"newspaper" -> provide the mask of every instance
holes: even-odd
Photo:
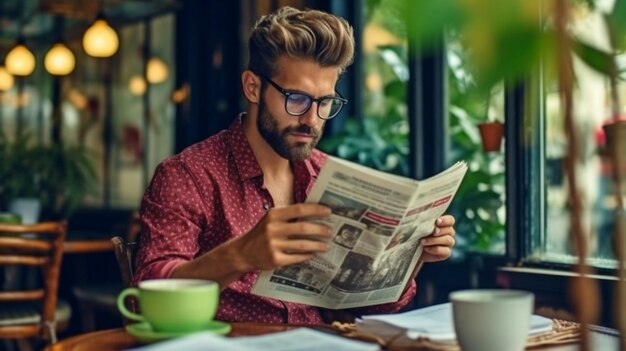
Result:
[[[195,351],[218,350],[233,351],[313,351],[322,350],[345,351],[377,351],[381,348],[376,344],[353,340],[332,334],[328,331],[321,329],[317,330],[308,328],[297,328],[290,330],[262,335],[231,337],[226,337],[213,334],[209,332],[198,332],[180,338],[131,349],[130,351],[167,351],[174,350]]]
[[[305,202],[325,204],[332,209],[331,217],[320,221],[333,228],[333,238],[329,250],[305,262],[262,272],[252,289],[253,294],[332,309],[352,308],[398,301],[422,253],[420,239],[432,233],[435,220],[445,212],[452,200],[467,170],[466,162],[459,162],[439,174],[421,181],[385,173],[333,157],[328,158]]]

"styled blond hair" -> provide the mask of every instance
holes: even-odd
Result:
[[[254,26],[249,39],[249,60],[248,69],[256,73],[271,76],[275,75],[278,68],[274,66],[278,58],[284,55],[311,60],[323,67],[338,66],[341,74],[353,61],[355,43],[352,28],[345,19],[317,10],[300,10],[286,6],[260,18]]]

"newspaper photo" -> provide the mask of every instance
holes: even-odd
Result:
[[[417,264],[422,253],[420,239],[432,233],[436,219],[446,212],[468,168],[464,162],[459,162],[437,175],[421,181],[386,173],[333,157],[329,156],[305,202],[323,204],[331,208],[333,214],[321,222],[333,228],[333,238],[329,250],[305,262],[262,272],[252,289],[253,294],[332,309],[352,308],[398,301]]]

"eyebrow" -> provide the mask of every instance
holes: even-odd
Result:
[[[330,94],[324,95],[317,97],[307,92],[296,89],[293,89],[283,88],[286,92],[293,93],[301,94],[302,95],[306,95],[311,97],[315,99],[328,98],[330,97],[331,98],[339,97],[337,90],[335,89],[334,93],[331,95]]]

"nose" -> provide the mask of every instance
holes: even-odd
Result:
[[[317,102],[313,101],[308,111],[299,117],[300,124],[304,124],[310,127],[316,127],[320,120],[317,115],[317,111],[318,107]]]

